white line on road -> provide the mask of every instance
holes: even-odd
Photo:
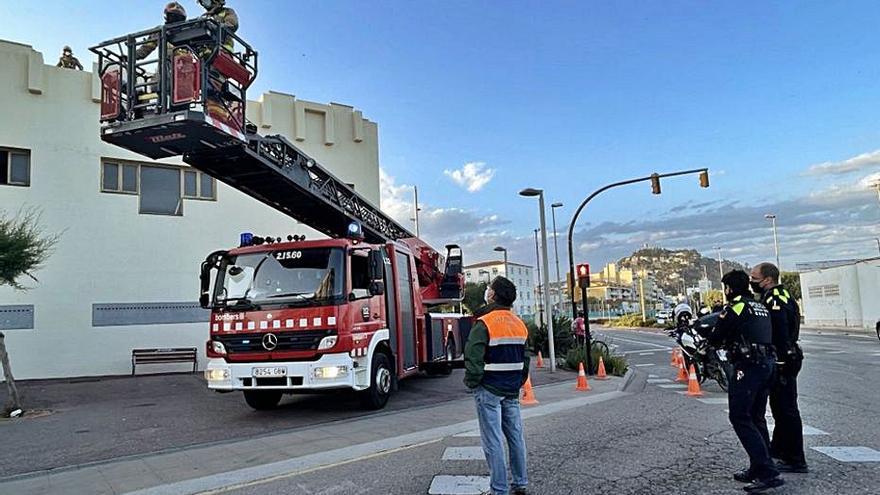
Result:
[[[847,351],[839,350],[837,351],[829,351],[825,353],[827,354],[843,354],[849,352]]]
[[[468,447],[447,447],[442,456],[441,460],[485,460],[485,456],[482,447],[466,446]]]
[[[477,495],[488,492],[490,485],[490,478],[487,476],[461,476],[439,475],[433,478],[428,494],[433,495]]]
[[[647,381],[648,385],[649,384],[672,383],[672,380],[664,378],[649,378]]]
[[[717,398],[713,397],[714,398],[698,398],[697,400],[702,403],[712,405],[726,405],[728,402],[728,398],[718,397]]]
[[[635,364],[636,367],[646,367],[655,366],[655,364],[653,363],[644,363],[642,364]]]
[[[880,452],[868,447],[837,446],[833,447],[811,447],[812,449],[829,456],[841,462],[880,462]]]
[[[454,437],[480,437],[480,433],[479,430],[473,430],[465,432],[454,435]]]
[[[665,350],[671,350],[672,347],[665,345],[656,344],[648,342],[645,342],[637,340],[629,339],[612,335],[611,338],[616,341],[617,340],[630,343],[644,345],[654,347]],[[641,350],[637,352],[642,352]]]
[[[688,385],[684,384],[661,384],[657,386],[665,389],[686,389]]]

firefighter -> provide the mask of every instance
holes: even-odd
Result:
[[[801,418],[797,402],[797,377],[802,367],[803,353],[797,343],[799,337],[800,317],[798,305],[787,289],[779,283],[779,270],[774,264],[764,262],[757,265],[751,270],[750,277],[751,288],[766,306],[770,313],[773,329],[773,342],[777,352],[776,378],[770,393],[770,406],[775,424],[771,445],[771,455],[779,460],[777,466],[781,472],[808,473],[808,468],[805,457]]]
[[[185,9],[180,3],[175,1],[167,3],[163,12],[164,17],[164,21],[166,25],[175,23],[185,21],[187,15]],[[158,34],[154,33],[143,43],[136,49],[136,59],[139,60],[143,59],[150,55],[158,46]],[[172,48],[169,45],[169,50]]]
[[[770,456],[769,436],[765,418],[767,402],[775,371],[775,355],[772,344],[772,327],[769,313],[761,302],[753,300],[750,296],[749,275],[741,270],[733,270],[722,278],[727,303],[721,313],[709,340],[712,345],[725,347],[733,369],[728,391],[729,419],[738,438],[749,456],[750,464],[748,468],[733,475],[734,479],[747,484],[743,489],[752,493],[762,493],[769,489],[783,485],[784,481]]]
[[[77,58],[72,54],[72,50],[70,46],[63,46],[62,54],[56,66],[61,68],[79,70],[83,70],[83,67]]]
[[[516,287],[510,280],[499,276],[494,279],[486,291],[485,298],[487,305],[476,312],[477,321],[470,332],[465,348],[465,385],[474,392],[480,428],[481,441],[490,472],[490,493],[495,495],[526,494],[527,477],[526,450],[519,404],[519,391],[528,378],[529,358],[525,350],[528,331],[524,323],[510,309],[516,298]],[[505,442],[508,448],[513,484],[508,485]]]
[[[212,19],[232,33],[234,33],[238,30],[239,22],[236,12],[231,8],[225,6],[225,0],[198,0],[198,2],[206,11],[202,17]],[[234,48],[234,42],[232,37],[226,36],[223,40],[223,46],[231,52]]]

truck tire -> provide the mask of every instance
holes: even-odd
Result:
[[[279,390],[260,390],[258,391],[244,391],[244,397],[247,404],[255,410],[270,410],[276,408],[279,403],[282,396],[283,392]]]
[[[393,377],[390,362],[388,356],[382,352],[378,352],[373,356],[371,370],[371,384],[369,388],[360,393],[361,404],[365,409],[376,410],[383,408],[386,404],[390,396],[392,389]]]

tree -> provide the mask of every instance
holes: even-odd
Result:
[[[40,225],[41,216],[39,211],[35,209],[20,210],[16,217],[8,218],[4,215],[0,215],[0,287],[7,285],[19,291],[29,290],[18,280],[25,276],[38,283],[33,273],[44,265],[60,238],[60,234],[46,235]],[[0,358],[9,398],[3,409],[3,415],[8,416],[17,410],[19,414],[22,408],[19,394],[14,379],[5,343],[4,335],[0,331]]]
[[[799,273],[795,272],[782,272],[780,282],[789,292],[795,300],[800,301],[802,297]]]
[[[485,305],[485,291],[488,285],[487,283],[483,282],[477,284],[468,282],[465,286],[465,296],[464,294],[463,304],[468,310],[472,314],[476,312],[476,310]]]
[[[714,289],[710,289],[706,294],[703,303],[704,301],[705,306],[711,308],[725,304],[724,303],[724,296],[721,290]]]

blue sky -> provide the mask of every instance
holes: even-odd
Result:
[[[592,202],[579,222],[575,239],[577,258],[598,265],[626,254],[644,243],[672,248],[693,247],[713,256],[712,246],[721,245],[726,256],[752,263],[773,257],[772,237],[763,213],[778,214],[783,265],[793,269],[794,262],[878,255],[875,237],[880,237],[880,202],[865,185],[880,171],[880,109],[879,3],[873,2],[479,2],[229,1],[241,16],[241,34],[260,50],[261,73],[253,95],[270,88],[315,101],[334,101],[354,105],[379,124],[384,207],[405,222],[410,199],[408,185],[419,185],[424,235],[437,246],[456,241],[466,246],[467,262],[490,258],[493,245],[504,244],[516,261],[534,263],[533,228],[537,227],[537,204],[515,194],[524,186],[544,188],[550,202],[565,202],[557,220],[562,231],[575,207],[589,192],[608,182],[659,172],[706,166],[712,171],[712,188],[701,190],[692,176],[664,182],[662,196],[652,196],[647,183],[609,192]],[[0,2],[0,18],[6,19],[0,37],[31,44],[53,62],[60,46],[69,43],[84,61],[89,44],[160,22],[162,1]],[[183,0],[191,16],[199,11],[195,1]]]

